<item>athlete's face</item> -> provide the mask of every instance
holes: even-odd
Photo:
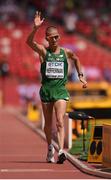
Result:
[[[53,46],[57,46],[58,45],[58,41],[60,38],[59,34],[57,30],[58,29],[52,29],[52,30],[48,32],[46,38],[49,43],[49,45]]]

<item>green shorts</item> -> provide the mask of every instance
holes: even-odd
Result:
[[[40,97],[42,102],[54,102],[60,99],[63,99],[67,101],[69,100],[69,94],[67,90],[64,86],[62,87],[56,88],[58,87],[52,88],[48,88],[47,86],[47,88],[43,86],[40,88]]]

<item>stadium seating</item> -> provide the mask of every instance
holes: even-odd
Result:
[[[2,25],[0,25],[0,56],[2,60],[2,56],[6,58],[10,66],[10,69],[11,73],[21,77],[36,78],[39,76],[39,71],[40,66],[38,57],[36,53],[31,50],[26,43],[26,40],[28,35],[31,30],[31,25],[29,24],[15,24],[12,28],[6,27]],[[89,41],[75,34],[73,35],[68,36],[61,27],[58,27],[62,36],[60,42],[63,47],[67,47],[73,50],[79,57],[83,66],[94,66],[100,68],[102,71],[105,63],[110,61],[110,59],[111,53],[106,50],[102,48],[97,46]],[[46,43],[44,34],[45,28],[48,25],[46,24],[41,28],[38,33],[39,35],[35,37],[35,40],[37,40],[41,43]],[[81,22],[79,25],[80,30],[81,30],[85,29],[86,25],[85,24]],[[88,35],[92,32],[90,26],[85,33]],[[98,36],[102,42],[106,43],[102,36]],[[109,39],[109,43],[111,43],[110,41]]]

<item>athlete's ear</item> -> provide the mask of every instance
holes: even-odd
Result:
[[[59,34],[58,39],[60,39],[60,35]]]

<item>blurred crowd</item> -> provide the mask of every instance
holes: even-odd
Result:
[[[111,48],[111,40],[110,36],[111,32],[111,1],[109,0],[92,0],[94,1],[86,0],[43,0],[39,1],[35,0],[1,0],[0,3],[0,22],[4,24],[5,24],[10,21],[18,22],[23,23],[33,23],[33,20],[35,13],[36,10],[41,11],[43,16],[46,20],[49,20],[61,25],[64,29],[64,33],[65,32],[69,34],[80,33],[85,36],[98,43],[98,42],[105,47],[107,47]],[[87,77],[91,80],[95,80],[96,79],[97,81],[102,80],[103,75],[105,79],[106,80],[110,82],[111,82],[111,64],[110,62],[104,66],[104,71],[100,72],[102,70],[97,67],[91,65],[90,67],[83,67]],[[77,75],[75,71],[73,66],[71,66],[69,74],[69,80],[74,81],[78,80],[77,79]]]
[[[65,25],[66,29],[72,32],[76,29],[76,25],[77,21],[82,20],[83,20],[90,24],[91,23],[95,26],[93,27],[98,27],[101,23],[110,24],[111,20],[111,11],[110,13],[111,5],[111,1],[109,0],[97,0],[99,1],[93,0],[94,1],[86,0],[44,0],[39,1],[35,0],[1,0],[0,3],[0,21],[6,21],[10,19],[14,20],[23,21],[32,21],[36,10],[38,10],[42,12],[45,17],[52,20]]]

